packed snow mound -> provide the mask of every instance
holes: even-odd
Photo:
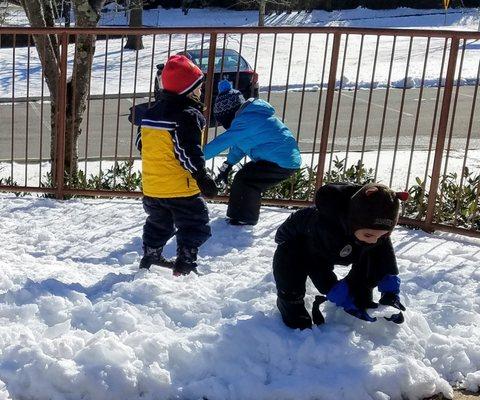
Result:
[[[224,205],[209,205],[213,236],[200,250],[199,270],[205,275],[174,278],[169,270],[153,266],[150,272],[138,270],[144,214],[140,200],[80,200],[60,202],[37,198],[2,196],[0,200],[0,239],[3,244],[0,267],[0,398],[71,399],[274,399],[420,399],[440,392],[452,397],[452,385],[457,384],[476,390],[480,382],[480,248],[478,242],[452,235],[432,235],[400,228],[393,235],[403,286],[402,297],[407,308],[404,325],[396,325],[381,318],[373,324],[357,320],[328,302],[322,306],[327,323],[312,330],[294,331],[284,326],[275,305],[275,287],[271,270],[275,230],[291,211],[264,207],[259,225],[252,227],[233,227],[224,222]],[[173,240],[166,247],[166,256],[174,255],[175,244]],[[315,291],[311,284],[308,288],[308,306],[312,304]],[[347,269],[339,267],[338,272],[342,277]]]

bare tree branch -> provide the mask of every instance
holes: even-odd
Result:
[[[57,90],[57,85],[59,78],[60,71],[59,66],[59,54],[57,37],[54,35],[33,35],[39,57],[45,74],[46,82],[50,92],[54,96],[56,96]],[[32,27],[49,27],[46,22],[49,18],[45,16],[45,11],[42,0],[21,0],[22,6]]]

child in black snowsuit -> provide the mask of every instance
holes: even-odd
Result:
[[[200,193],[207,197],[214,197],[217,193],[217,187],[205,169],[205,161],[201,147],[202,132],[205,127],[205,119],[202,113],[203,106],[199,101],[203,76],[203,72],[187,58],[178,54],[169,58],[162,72],[163,89],[154,105],[148,109],[143,117],[136,145],[142,153],[142,173],[143,205],[148,216],[143,229],[143,243],[144,255],[140,263],[140,268],[149,269],[151,264],[172,267],[175,275],[184,275],[196,270],[197,250],[211,235],[207,206]],[[177,240],[177,257],[174,263],[162,255],[164,245],[175,233]]]
[[[328,184],[318,190],[314,206],[300,210],[292,214],[278,229],[275,240],[278,245],[273,259],[273,271],[277,289],[277,305],[285,324],[290,327],[303,329],[312,327],[312,320],[304,305],[305,287],[307,276],[311,279],[316,288],[330,300],[355,317],[371,322],[376,321],[365,310],[379,306],[373,301],[372,290],[376,286],[381,293],[380,303],[404,310],[399,298],[400,283],[394,250],[389,236],[398,221],[399,201],[408,199],[408,193],[402,192],[396,193],[384,185],[370,184],[363,186],[348,184]],[[333,270],[335,265],[351,265],[352,267],[345,279],[338,280]],[[398,313],[397,323],[403,322],[403,316]]]

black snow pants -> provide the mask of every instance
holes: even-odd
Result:
[[[272,187],[291,176],[297,170],[283,168],[274,163],[266,161],[252,161],[245,164],[235,175],[231,188],[227,212],[227,217],[253,225],[258,222],[260,210],[262,193]]]
[[[211,235],[207,205],[202,197],[197,195],[189,197],[173,198],[163,199],[144,196],[143,201],[144,210],[148,215],[143,231],[143,243],[147,246],[153,248],[158,248],[164,246],[169,239],[174,235],[176,235],[178,247],[197,248],[201,246]]]

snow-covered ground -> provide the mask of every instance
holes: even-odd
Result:
[[[398,326],[381,319],[371,325],[357,320],[330,304],[323,307],[327,323],[310,331],[292,331],[283,325],[275,306],[275,288],[271,271],[275,230],[291,211],[283,209],[264,208],[260,225],[253,227],[232,227],[224,223],[225,205],[209,205],[213,236],[200,250],[199,270],[205,275],[174,278],[169,271],[154,266],[150,272],[138,272],[144,215],[140,201],[129,200],[83,200],[59,202],[46,199],[0,195],[0,240],[4,243],[0,260],[0,382],[0,399],[184,399],[353,399],[358,400],[419,399],[438,393],[451,397],[453,384],[477,391],[480,384],[480,249],[478,241],[445,234],[432,235],[400,228],[392,234],[403,284],[402,296],[407,307],[405,324]],[[166,246],[166,255],[173,256],[176,246],[173,241]],[[308,286],[308,305],[316,291]],[[338,274],[344,276],[346,268],[338,268]]]
[[[395,86],[402,86],[406,75],[408,79],[407,86],[416,87],[422,85],[422,73],[426,62],[425,86],[435,86],[444,79],[446,66],[440,75],[445,39],[433,38],[427,48],[427,38],[415,38],[412,43],[410,67],[405,69],[411,40],[406,37],[397,37],[392,63],[393,37],[383,36],[379,39],[376,68],[373,74],[377,37],[368,35],[363,38],[359,35],[350,35],[347,42],[344,35],[340,51],[340,62],[337,79],[339,87],[343,72],[342,87],[353,88],[358,80],[357,86],[361,88]],[[327,83],[332,39],[323,34],[312,34],[307,69],[306,62],[309,36],[305,34],[278,34],[275,41],[274,34],[262,34],[257,46],[257,36],[252,34],[244,35],[242,41],[240,35],[230,34],[225,37],[218,35],[217,48],[225,46],[241,52],[243,56],[258,72],[261,89],[285,90],[298,89],[304,85],[312,91]],[[271,18],[272,25],[389,27],[412,27],[430,29],[451,29],[477,31],[479,23],[479,12],[475,9],[460,9],[450,10],[445,23],[444,13],[439,10],[415,10],[411,9],[379,10],[356,9],[343,11],[282,14]],[[133,51],[122,51],[122,39],[98,41],[94,61],[91,88],[92,94],[146,92],[150,90],[155,64],[165,61],[168,55],[169,39],[167,35],[144,36],[144,49],[137,53]],[[31,48],[29,58],[27,48],[17,48],[14,61],[12,49],[0,49],[0,97],[11,97],[13,89],[13,68],[15,72],[14,97],[25,96],[28,92],[30,96],[41,95],[41,70],[36,50]],[[255,12],[239,12],[214,9],[198,10],[192,9],[186,17],[179,9],[161,10],[145,12],[145,24],[163,27],[177,26],[251,26],[254,22]],[[465,43],[463,63],[460,79],[462,84],[473,84],[476,80],[480,59],[480,43],[473,39]],[[209,36],[197,35],[171,35],[170,53],[209,46]],[[104,25],[126,23],[124,13],[106,13],[102,20]],[[70,48],[70,61],[73,56],[73,44]],[[389,76],[390,62],[393,73]]]

